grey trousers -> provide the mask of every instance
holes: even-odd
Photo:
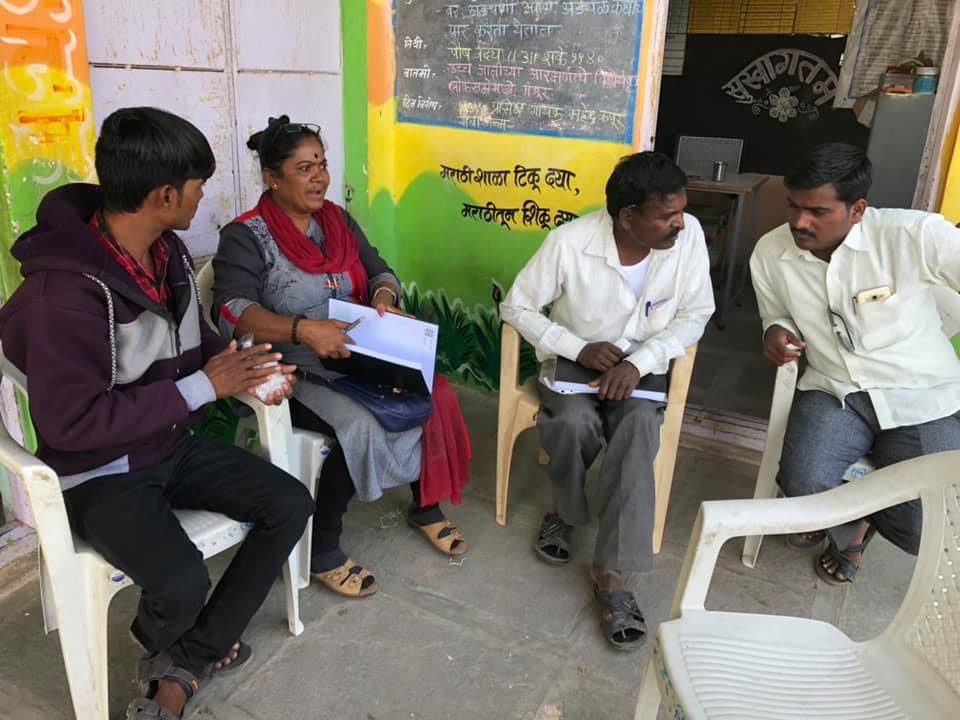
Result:
[[[655,507],[654,462],[659,446],[665,404],[648,400],[602,401],[596,395],[578,394],[558,394],[538,383],[541,403],[537,424],[542,446],[550,456],[549,471],[556,510],[565,523],[572,525],[589,525],[590,515],[586,491],[586,473],[600,452],[604,439],[607,444],[595,494],[598,503],[599,527],[594,553],[594,563],[602,568],[629,571],[649,571],[652,566],[652,535]]]
[[[922,424],[881,430],[868,394],[862,391],[848,395],[843,406],[833,395],[819,391],[797,392],[789,417],[781,458],[778,483],[786,496],[808,495],[840,486],[845,469],[868,453],[875,467],[880,468],[923,455],[960,448],[960,413]],[[905,551],[916,556],[918,551],[922,521],[920,501],[915,500],[881,511],[867,518],[880,534]],[[858,525],[858,520],[826,530],[837,547],[843,548],[849,545]]]

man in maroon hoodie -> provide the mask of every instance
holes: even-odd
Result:
[[[216,161],[200,130],[180,117],[150,107],[117,110],[105,120],[96,147],[96,167],[101,185],[71,184],[48,193],[38,209],[36,226],[18,238],[11,252],[20,263],[24,282],[0,311],[3,372],[26,383],[39,446],[37,455],[59,474],[72,530],[141,586],[140,608],[130,630],[147,651],[138,674],[146,695],[131,702],[127,718],[179,718],[187,699],[214,673],[248,660],[252,651],[239,638],[262,603],[313,510],[313,502],[302,483],[268,463],[233,446],[192,436],[188,429],[206,403],[253,388],[275,372],[293,373],[293,366],[257,367],[280,358],[267,344],[243,351],[212,332],[203,320],[193,265],[187,248],[173,231],[188,229]],[[210,582],[201,552],[192,544],[171,509],[211,509],[253,526],[208,601]]]

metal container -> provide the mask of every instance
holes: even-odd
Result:
[[[914,72],[915,75],[913,89],[914,94],[924,94],[928,95],[936,93],[938,81],[939,69],[936,67],[917,67]]]
[[[713,165],[713,174],[712,179],[716,182],[723,182],[725,178],[726,174],[727,163],[724,161],[715,161]]]

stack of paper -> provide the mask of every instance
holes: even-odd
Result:
[[[342,360],[323,360],[323,365],[331,370],[386,386],[395,387],[422,394],[431,394],[434,379],[438,333],[438,325],[387,312],[382,318],[374,308],[332,299],[329,304],[329,319],[351,322],[361,318],[360,324],[348,332],[354,344],[347,344],[352,356]]]

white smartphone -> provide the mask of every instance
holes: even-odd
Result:
[[[886,300],[893,294],[890,287],[885,285],[859,292],[855,297],[855,302],[859,305]]]

